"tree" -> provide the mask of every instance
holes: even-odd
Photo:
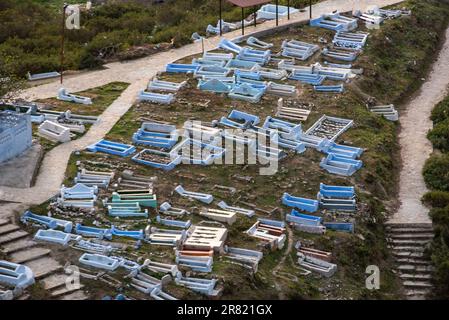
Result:
[[[18,77],[11,71],[15,69],[13,67],[16,62],[13,57],[4,55],[5,54],[0,53],[0,99],[10,99],[15,97],[20,91],[24,85],[24,80]]]

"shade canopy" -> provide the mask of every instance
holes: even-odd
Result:
[[[239,7],[244,8],[250,7],[263,4],[269,3],[272,1],[270,0],[226,0],[229,2]]]

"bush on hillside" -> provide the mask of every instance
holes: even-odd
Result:
[[[449,154],[444,154],[442,155],[434,155],[429,158],[426,162],[423,171],[424,179],[427,186],[431,189],[443,191],[449,191]]]
[[[449,118],[449,96],[448,96],[435,106],[435,107],[432,111],[431,116],[431,120],[436,124],[445,120]]]
[[[434,148],[436,148],[444,152],[448,152],[449,150],[449,118],[443,121],[439,122],[434,126],[432,130],[430,130],[427,136],[428,138],[432,143]]]
[[[449,205],[449,192],[439,191],[431,191],[426,193],[423,197],[422,201],[426,204],[427,204],[433,207],[437,207],[441,208],[445,207]]]
[[[216,1],[204,0],[186,0],[180,1],[168,0],[164,3],[155,5],[135,0],[109,2],[105,5],[94,7],[92,11],[82,13],[81,22],[81,30],[66,30],[65,56],[66,69],[79,69],[96,67],[106,62],[120,57],[120,53],[135,46],[173,41],[175,46],[180,46],[190,42],[190,35],[196,31],[203,32],[209,23],[216,24],[218,17],[218,9]],[[61,28],[60,23],[60,8],[31,0],[14,1],[10,0],[2,0],[0,7],[0,51],[13,56],[24,64],[14,64],[14,74],[24,77],[29,70],[33,73],[54,71],[59,60]],[[223,18],[227,21],[236,21],[240,19],[240,10],[227,2],[223,2]],[[247,9],[246,14],[252,13]]]
[[[407,5],[414,13],[409,17],[405,17],[391,21],[378,30],[371,31],[366,48],[366,56],[372,59],[364,64],[362,56],[359,62],[364,67],[366,76],[361,83],[361,88],[367,92],[371,92],[373,96],[388,103],[393,102],[408,90],[419,84],[418,79],[426,72],[425,68],[432,56],[427,53],[435,51],[441,38],[439,30],[444,29],[447,23],[448,9],[446,5],[436,0],[410,0]]]
[[[443,241],[441,236],[436,236],[432,244],[432,250],[431,259],[433,264],[435,268],[433,275],[433,282],[435,289],[434,295],[440,299],[449,299],[449,249],[445,241]]]

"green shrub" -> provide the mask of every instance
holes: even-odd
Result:
[[[93,68],[113,59],[121,58],[120,53],[135,46],[152,43],[169,42],[173,40],[174,46],[180,46],[190,42],[191,33],[198,31],[203,32],[208,24],[215,24],[218,19],[218,7],[216,1],[206,0],[185,0],[181,1],[169,0],[162,4],[155,5],[141,0],[129,0],[125,1],[108,1],[106,5],[96,6],[88,12],[82,12],[81,21],[82,25],[80,30],[66,30],[65,65],[67,69]],[[23,64],[14,64],[14,74],[24,77],[27,71],[36,72],[54,71],[60,56],[61,12],[62,0],[23,0],[19,1],[3,0],[0,6],[0,51],[12,56]],[[240,19],[240,10],[227,2],[223,2],[223,18],[227,21],[236,21]],[[253,11],[246,10],[247,15]],[[75,3],[75,0],[70,0],[69,3]]]
[[[358,61],[365,70],[364,74],[369,76],[363,78],[360,87],[380,100],[393,102],[407,91],[417,87],[419,83],[418,79],[426,73],[425,66],[429,64],[432,56],[427,53],[436,51],[441,38],[438,31],[444,28],[447,23],[448,9],[443,3],[433,0],[413,0],[407,2],[407,6],[413,11],[412,16],[394,20],[385,25],[379,30],[371,31],[366,48],[366,55],[372,59],[368,62],[362,58]],[[430,15],[434,18],[429,19]]]
[[[432,262],[435,267],[433,277],[433,281],[435,289],[435,295],[440,299],[449,299],[449,249],[447,245],[440,235],[435,237],[435,238],[432,244],[432,252],[431,256]]]
[[[449,205],[444,207],[436,208],[431,209],[430,215],[434,226],[435,235],[431,247],[431,256],[432,264],[434,265],[433,282],[435,288],[434,293],[436,298],[443,299],[449,299],[449,219]]]
[[[444,152],[448,152],[449,150],[449,118],[448,118],[443,121],[437,123],[432,130],[430,130],[427,136],[428,138],[432,143],[434,147]]]
[[[440,208],[445,207],[449,205],[449,192],[439,191],[431,191],[426,193],[423,197],[422,201],[427,204],[433,207],[438,207]]]
[[[429,192],[424,195],[423,201],[432,205],[431,216],[435,231],[435,236],[431,248],[431,257],[435,270],[433,275],[433,279],[435,290],[435,297],[442,299],[449,299],[449,192],[448,192],[449,174],[449,95],[437,105],[436,105],[432,112],[431,117],[434,123],[434,128],[428,134],[428,139],[432,142],[433,146],[446,153],[439,156],[432,156],[426,163],[424,170],[424,176],[427,186],[439,190]]]
[[[449,118],[449,96],[448,96],[435,106],[436,107],[432,110],[431,117],[432,121],[436,124],[445,120]]]
[[[449,154],[444,154],[442,155],[434,155],[429,158],[426,162],[423,171],[424,179],[428,188],[443,191],[449,191]]]

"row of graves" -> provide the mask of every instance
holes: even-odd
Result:
[[[38,215],[30,211],[24,212],[21,221],[38,228],[33,239],[72,247],[85,253],[78,259],[80,267],[100,270],[113,275],[119,270],[129,272],[130,287],[148,295],[154,299],[176,299],[175,295],[167,291],[166,284],[173,283],[208,296],[220,295],[220,279],[212,273],[215,258],[244,266],[250,272],[257,272],[259,263],[269,251],[282,249],[285,245],[287,224],[303,232],[322,234],[328,229],[349,232],[354,232],[353,217],[357,210],[354,187],[321,185],[315,200],[285,193],[278,202],[290,211],[282,220],[274,219],[248,204],[222,200],[210,193],[197,192],[181,185],[173,187],[171,201],[157,202],[157,180],[153,177],[137,175],[130,171],[99,171],[101,162],[92,162],[87,164],[79,163],[77,174],[69,184],[61,186],[60,194],[51,200],[49,215]],[[299,156],[308,147],[323,153],[322,168],[335,174],[349,176],[362,167],[362,149],[335,143],[337,137],[354,125],[351,120],[324,116],[304,132],[300,123],[289,122],[276,117],[267,117],[263,122],[255,115],[233,109],[227,116],[211,123],[187,121],[182,128],[160,122],[145,122],[133,136],[131,144],[125,144],[103,139],[88,147],[85,152],[106,154],[118,159],[131,159],[135,164],[169,172],[176,166],[188,165],[207,166],[222,161],[226,156],[226,141],[238,144],[262,164],[272,161],[282,161],[288,151]],[[326,252],[324,260],[311,248],[302,248],[298,253],[298,263],[305,275],[312,272],[331,277],[337,269]],[[259,249],[228,246],[228,228],[239,219],[248,219],[254,223],[244,232],[261,243]],[[145,244],[174,248],[174,254],[168,261],[157,256],[143,260],[123,249],[122,242],[127,242],[129,247],[138,248]],[[192,211],[182,205],[182,198],[198,204],[198,210]],[[253,137],[258,131],[265,132],[266,144]],[[233,193],[235,188],[224,186],[216,186],[219,191]],[[322,212],[340,212],[324,220]],[[272,147],[277,140],[278,148]]]
[[[287,225],[302,232],[321,235],[330,230],[353,233],[356,227],[354,223],[359,207],[355,186],[321,184],[314,199],[285,192],[278,202],[288,213],[275,220],[250,203],[222,200],[210,193],[198,192],[180,184],[173,187],[170,201],[159,202],[156,193],[158,185],[156,177],[138,175],[128,170],[98,171],[106,163],[83,160],[78,164],[78,172],[69,185],[62,185],[59,194],[51,200],[47,216],[27,211],[21,216],[21,222],[35,229],[34,240],[65,246],[83,252],[77,262],[80,267],[105,273],[116,279],[118,270],[125,271],[129,287],[157,300],[178,299],[167,287],[170,283],[209,297],[219,296],[222,289],[218,275],[213,270],[214,260],[224,260],[240,265],[255,274],[265,254],[285,247]],[[190,64],[168,64],[166,72],[192,74],[198,81],[198,89],[225,94],[234,99],[257,103],[265,93],[280,96],[276,113],[263,119],[257,115],[234,109],[228,115],[210,122],[186,121],[181,129],[170,123],[155,121],[143,122],[128,144],[103,139],[88,147],[84,152],[108,154],[117,159],[132,159],[133,163],[169,173],[178,165],[206,166],[223,163],[229,150],[227,142],[240,146],[262,166],[274,161],[283,161],[288,151],[298,156],[308,148],[324,154],[319,166],[330,174],[349,177],[362,168],[362,148],[335,143],[338,137],[353,126],[353,120],[324,115],[305,131],[300,122],[306,120],[310,111],[285,105],[284,100],[298,97],[297,86],[279,83],[288,79],[312,86],[316,92],[344,93],[344,83],[359,73],[351,65],[361,53],[369,34],[355,31],[358,20],[333,12],[310,21],[310,25],[335,30],[335,35],[332,46],[322,49],[317,45],[291,39],[284,40],[281,52],[271,53],[272,44],[250,36],[245,47],[223,38],[219,45],[223,52],[206,52]],[[301,242],[296,242],[297,262],[304,275],[314,273],[330,277],[338,270],[331,253],[319,250]],[[170,105],[186,84],[164,81],[154,78],[139,95],[139,100]],[[229,246],[229,227],[240,219],[248,219],[252,224],[244,233],[260,242],[258,249]],[[33,271],[0,261],[0,283],[9,280],[11,285],[30,285]],[[158,247],[173,248],[174,255],[164,256],[150,251],[151,258],[144,259],[128,247],[138,249],[147,244],[152,248]],[[305,61],[318,52],[326,58],[325,66],[319,65],[303,66],[295,64],[296,60]],[[58,97],[80,103],[90,102],[61,90]],[[394,108],[374,111],[392,120],[397,119]],[[222,192],[236,192],[234,187],[216,185],[216,189]],[[197,204],[197,210],[188,210],[181,199]],[[390,17],[390,11],[376,11]],[[359,15],[361,20],[368,19],[367,15]],[[278,68],[265,67],[269,62]],[[10,279],[13,272],[16,284]],[[49,127],[50,132],[58,131]],[[331,80],[332,84],[322,83]]]
[[[190,64],[171,63],[166,66],[166,73],[182,73],[190,75],[197,79],[197,87],[201,90],[227,95],[229,98],[258,104],[265,94],[295,99],[299,96],[298,85],[291,84],[297,82],[301,85],[310,86],[315,92],[334,93],[344,93],[346,83],[362,73],[362,69],[353,68],[353,64],[362,53],[368,39],[369,33],[356,30],[358,26],[358,20],[366,21],[361,18],[349,18],[337,12],[323,15],[310,21],[311,26],[333,30],[335,34],[331,44],[321,48],[320,43],[309,43],[294,39],[284,39],[279,52],[273,52],[273,44],[265,42],[253,36],[231,40],[222,38],[219,44],[219,51],[205,52],[200,58],[194,58]],[[177,92],[185,86],[186,82],[179,83],[163,81],[156,78],[149,83],[148,87],[140,92],[138,97],[139,101],[148,101],[153,103],[170,104],[175,101]],[[398,121],[398,113],[394,105],[367,106],[369,110],[392,121]],[[379,20],[396,17],[410,13],[399,10],[395,11],[388,11],[380,10]],[[308,61],[313,56],[321,56],[323,61],[307,65],[296,63]],[[303,112],[302,110],[288,110],[294,113]]]

